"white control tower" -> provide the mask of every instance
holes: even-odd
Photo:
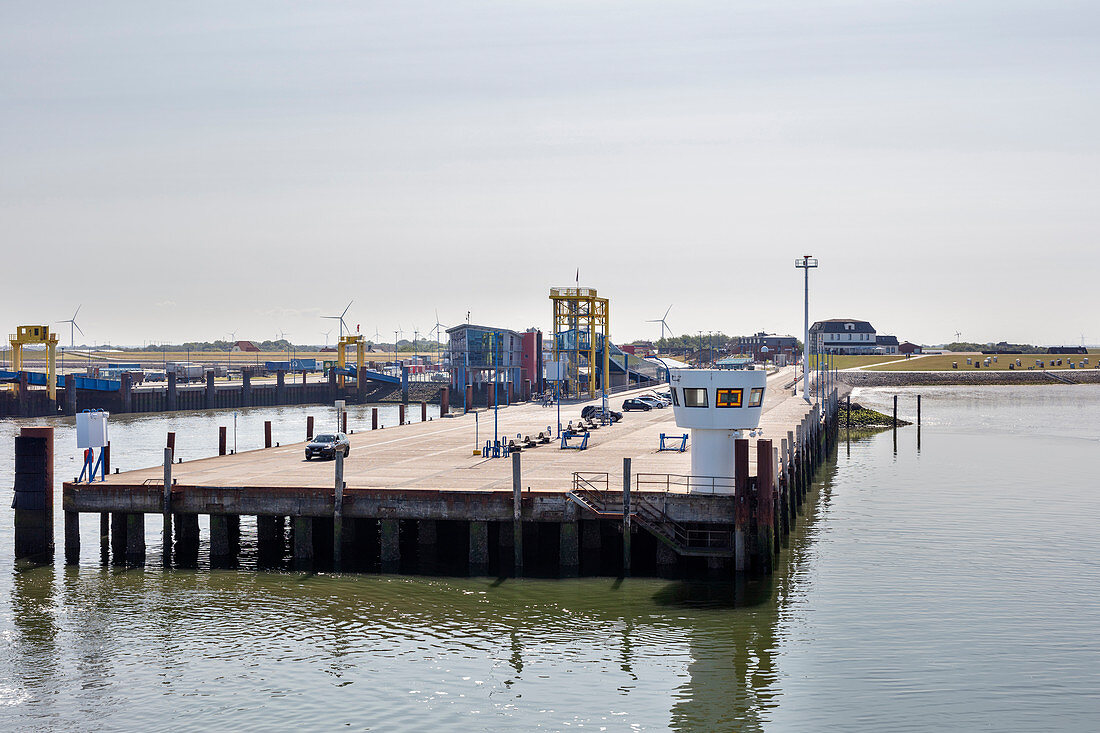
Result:
[[[691,429],[691,473],[690,492],[733,493],[734,461],[734,439],[741,437],[741,431],[757,429],[760,420],[766,384],[766,371],[760,370],[669,369],[675,419],[678,426]]]

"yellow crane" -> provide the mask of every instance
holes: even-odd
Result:
[[[23,369],[23,347],[27,345],[41,344],[46,346],[46,385],[50,401],[56,401],[57,376],[56,371],[56,348],[59,340],[56,334],[52,334],[48,326],[34,325],[17,326],[17,333],[9,336],[12,351],[11,360],[13,371],[18,372]]]

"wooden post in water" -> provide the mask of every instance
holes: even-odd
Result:
[[[421,422],[427,422],[427,405],[426,401],[421,401],[420,405],[421,409]]]
[[[334,501],[333,534],[333,550],[334,566],[337,571],[341,570],[342,560],[343,528],[342,519],[342,512],[344,481],[344,453],[336,450],[335,457],[335,473],[334,486],[335,490]]]
[[[522,574],[523,562],[523,537],[522,514],[521,471],[520,453],[515,451],[512,455],[513,485],[513,531],[514,573],[517,577]]]
[[[226,455],[227,441],[227,428],[224,426],[219,426],[219,442],[218,455],[222,456]]]
[[[767,439],[758,439],[757,444],[756,520],[756,530],[757,541],[754,553],[755,557],[756,569],[763,574],[771,574],[773,566],[774,540],[775,527],[774,523],[773,500],[775,471],[772,462],[772,442]]]
[[[169,564],[172,550],[172,527],[171,498],[173,451],[172,447],[165,447],[164,454],[162,512],[162,551],[166,568]],[[170,434],[174,439],[174,434]]]
[[[851,430],[851,397],[849,393],[846,398],[846,430]]]
[[[917,423],[918,429],[921,425],[921,396],[919,393],[916,398],[917,414]]]
[[[403,426],[405,423],[405,410],[406,404],[402,403],[398,405],[399,409],[399,425]]]
[[[748,498],[749,477],[748,472],[749,447],[748,440],[743,438],[737,438],[734,445],[734,559],[736,572],[743,573],[749,569],[747,540],[749,533],[749,525],[751,514],[751,508]]]
[[[167,432],[166,447],[174,452],[176,439],[176,435],[175,432]]]
[[[272,447],[272,422],[269,420],[264,422],[264,447],[268,448]]]
[[[898,408],[898,396],[894,394],[893,399],[893,428],[896,432],[898,422],[897,418]]]
[[[623,496],[622,500],[623,508],[623,577],[628,577],[631,572],[631,533],[632,529],[630,489],[631,479],[631,457],[623,458]]]
[[[340,432],[347,433],[347,425],[348,421],[347,416],[347,410],[341,410],[341,428]]]

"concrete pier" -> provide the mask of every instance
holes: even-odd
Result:
[[[788,436],[788,440],[744,439],[735,442],[735,480],[732,491],[689,492],[690,452],[656,451],[660,433],[675,434],[671,409],[629,414],[619,423],[592,431],[586,450],[562,450],[555,434],[547,441],[536,440],[556,419],[553,411],[529,402],[499,409],[500,435],[516,436],[521,449],[504,459],[473,455],[475,416],[471,414],[351,435],[351,454],[343,462],[343,481],[334,488],[334,466],[328,461],[304,461],[301,443],[175,464],[168,475],[161,466],[109,476],[104,483],[64,483],[67,557],[79,557],[79,513],[109,513],[115,559],[134,562],[136,548],[144,543],[142,514],[171,512],[177,565],[193,565],[198,556],[198,515],[210,516],[210,558],[215,564],[234,563],[240,552],[240,516],[255,517],[258,555],[265,564],[292,560],[302,570],[342,562],[349,569],[515,575],[642,574],[668,575],[769,573],[784,536],[791,531],[815,469],[825,456],[828,431],[835,429],[836,401],[831,395],[820,411],[774,387],[785,376],[775,376],[765,397],[762,427],[766,435]],[[580,403],[562,407],[563,422],[579,423]],[[163,476],[173,482],[166,504]],[[486,439],[487,420],[481,419],[480,440]],[[291,517],[289,546],[284,518]]]

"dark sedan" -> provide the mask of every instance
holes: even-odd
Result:
[[[338,451],[346,458],[350,453],[350,442],[346,434],[342,433],[334,434],[319,434],[305,447],[305,458],[308,462],[314,457],[334,459]]]
[[[624,411],[639,410],[648,411],[654,408],[650,402],[635,398],[631,398],[624,401],[622,405],[622,410]]]
[[[613,423],[622,419],[622,413],[611,410],[607,410],[606,417],[603,413],[603,407],[596,405],[588,405],[582,409],[581,417],[585,420],[597,421],[606,419]]]

